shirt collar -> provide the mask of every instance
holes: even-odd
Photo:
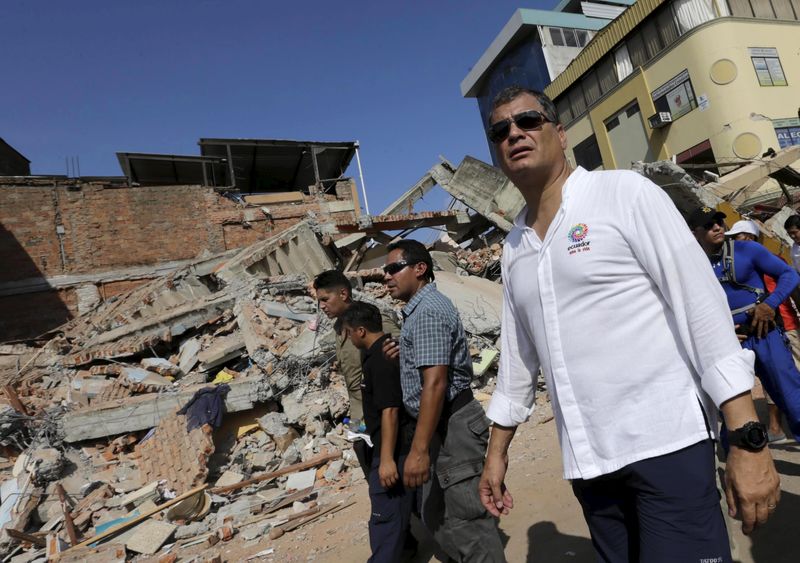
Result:
[[[433,282],[429,282],[413,296],[402,310],[403,318],[405,319],[409,317],[417,306],[428,294],[436,289],[436,284]]]
[[[579,179],[579,177],[587,173],[587,171],[581,166],[577,166],[570,174],[567,178],[562,187],[562,201],[560,207],[562,209],[566,209],[571,190],[566,189],[570,185]],[[529,229],[526,220],[528,211],[528,207],[526,204],[514,220],[514,227],[522,230]]]
[[[365,361],[370,358],[373,354],[378,353],[382,353],[382,346],[384,341],[392,335],[389,334],[385,334],[377,339],[370,348],[366,350],[364,359]]]

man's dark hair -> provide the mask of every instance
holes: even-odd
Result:
[[[364,327],[368,333],[383,333],[382,317],[379,309],[374,305],[361,301],[355,301],[350,306],[342,315],[340,319],[343,325],[355,328]]]
[[[557,110],[552,100],[543,92],[515,85],[507,87],[502,90],[494,97],[490,113],[487,117],[487,124],[491,124],[491,115],[499,106],[507,104],[522,95],[526,94],[535,98],[543,108],[543,114],[555,124],[560,123]]]
[[[314,289],[317,290],[322,289],[328,291],[344,288],[346,289],[349,296],[352,296],[352,285],[349,279],[341,272],[337,270],[329,270],[321,273],[314,279],[313,284]]]
[[[800,229],[800,215],[790,215],[785,221],[783,226],[786,231],[791,228],[795,228]]]
[[[418,241],[411,239],[403,239],[388,245],[388,252],[398,249],[402,251],[403,259],[413,265],[420,263],[424,263],[427,267],[425,275],[426,281],[434,281],[433,262],[430,254],[424,245]]]

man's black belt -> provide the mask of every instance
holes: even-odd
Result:
[[[473,394],[471,388],[467,387],[457,394],[452,401],[445,402],[443,409],[442,418],[447,419],[469,403],[473,398]]]

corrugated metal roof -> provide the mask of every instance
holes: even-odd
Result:
[[[592,17],[604,18],[609,20],[613,20],[626,10],[626,6],[616,6],[594,2],[588,2],[582,1],[581,4],[582,10],[585,16]]]
[[[586,72],[596,64],[617,45],[640,23],[667,0],[639,0],[618,17],[599,31],[590,42],[560,75],[555,78],[552,83],[545,88],[545,92],[552,100],[560,95]]]

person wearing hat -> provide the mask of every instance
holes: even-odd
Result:
[[[800,370],[800,323],[793,307],[788,300],[780,304],[778,310],[783,329],[795,364]],[[781,421],[782,413],[767,392],[765,398],[768,408],[769,421],[768,426],[768,437],[770,443],[779,443],[786,440]],[[736,222],[730,230],[725,233],[727,237],[742,241],[751,241],[758,242],[760,230],[757,224],[751,220],[741,220]],[[777,284],[776,280],[768,275],[764,275],[764,284],[767,292],[773,292]],[[775,254],[779,259],[783,260],[782,256]]]
[[[751,240],[725,240],[726,233],[746,234],[756,225],[739,225],[725,233],[725,214],[708,207],[700,207],[692,212],[687,221],[696,239],[709,258],[713,269],[724,290],[736,329],[744,348],[755,353],[755,370],[761,379],[764,388],[787,418],[790,428],[796,439],[800,440],[800,375],[786,342],[783,331],[776,321],[776,310],[790,295],[800,282],[800,274],[761,245]],[[776,279],[776,286],[770,294],[762,281],[765,275]]]

